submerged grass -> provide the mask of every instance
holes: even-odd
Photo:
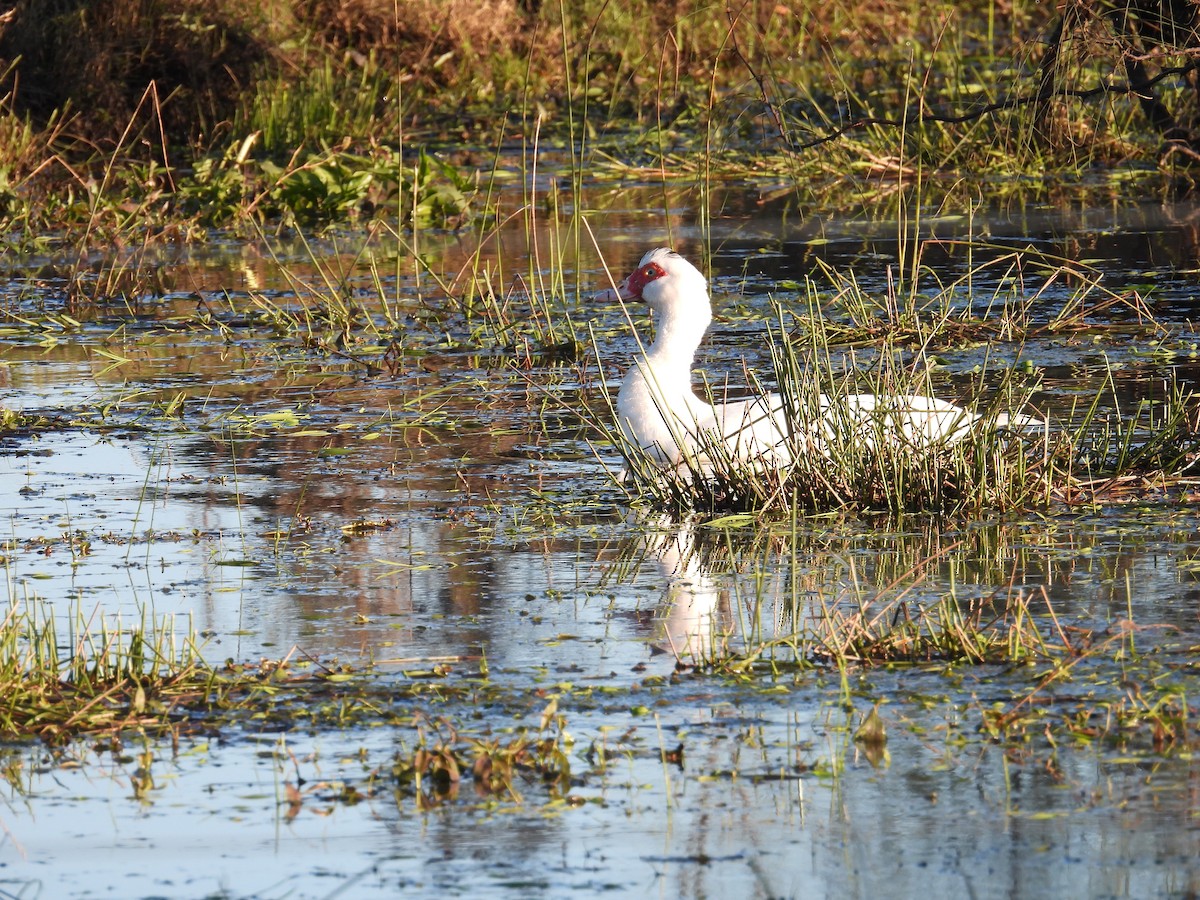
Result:
[[[841,514],[810,519],[795,513],[790,522],[762,529],[740,517],[709,523],[643,523],[610,570],[620,580],[649,562],[668,575],[658,643],[675,656],[677,677],[727,678],[768,695],[786,685],[802,690],[832,677],[847,708],[868,696],[886,703],[891,718],[923,723],[937,706],[955,711],[955,740],[993,742],[1022,755],[1095,742],[1135,753],[1188,754],[1197,747],[1189,696],[1194,690],[1194,636],[1162,625],[1139,625],[1130,618],[1098,622],[1093,611],[1050,599],[1062,593],[1053,562],[1064,538],[1051,519],[1038,526],[1023,520],[965,529],[948,528],[928,518],[865,521]],[[868,714],[856,740],[886,747],[886,730]],[[1096,526],[1107,535],[1111,522]]]

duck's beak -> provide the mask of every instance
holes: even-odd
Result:
[[[631,275],[619,283],[615,289],[611,288],[602,291],[595,295],[594,300],[598,302],[611,302],[615,300],[627,301],[638,298],[638,293],[631,289],[630,285]]]

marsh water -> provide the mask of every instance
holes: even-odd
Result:
[[[504,700],[402,700],[416,714],[444,715],[493,738],[533,727],[555,699],[574,778],[566,797],[529,782],[518,799],[462,793],[426,803],[388,783],[391,759],[412,747],[411,731],[374,723],[311,727],[302,714],[183,734],[1,747],[0,890],[12,897],[754,896],[759,897],[1194,896],[1200,888],[1200,772],[1186,735],[1168,746],[1130,725],[1127,741],[1034,724],[1020,740],[989,738],[982,715],[1030,692],[1039,672],[961,663],[847,668],[788,658],[777,638],[798,627],[804,607],[900,592],[917,605],[951,594],[967,603],[1044,591],[1044,630],[1073,629],[1113,646],[1037,696],[1061,720],[1128,702],[1139,690],[1131,659],[1159,658],[1155,677],[1194,697],[1200,629],[1200,513],[1186,494],[1146,491],[1124,502],[1020,511],[977,521],[888,522],[845,515],[804,516],[778,525],[673,523],[630,502],[610,474],[620,463],[593,420],[636,346],[621,308],[591,299],[608,284],[597,248],[618,278],[649,248],[668,243],[711,270],[717,321],[697,363],[714,381],[745,381],[744,367],[770,375],[764,339],[774,300],[799,307],[811,275],[837,315],[835,290],[821,281],[822,262],[884,298],[920,235],[927,276],[947,284],[985,259],[1031,248],[1040,263],[981,269],[961,304],[1035,296],[1033,318],[1048,322],[1079,292],[1082,276],[1048,278],[1057,259],[1145,302],[1104,306],[1084,328],[939,349],[932,379],[941,396],[985,402],[995,373],[1017,368],[1037,376],[1034,406],[1062,420],[1106,385],[1113,410],[1196,383],[1198,208],[1175,202],[991,205],[899,223],[894,213],[803,211],[755,186],[731,185],[712,199],[712,219],[695,218],[696,190],[595,186],[582,196],[595,241],[554,221],[491,238],[481,251],[465,235],[423,235],[420,258],[378,233],[212,242],[128,261],[155,276],[139,295],[82,310],[67,302],[60,258],[7,259],[0,338],[0,405],[61,423],[0,437],[5,573],[12,602],[45,604],[66,634],[81,623],[154,623],[200,640],[209,663],[274,660],[373,673],[378,695],[420,679],[452,684],[487,678]],[[359,337],[322,335],[319,311],[332,295],[359,308]],[[780,659],[740,671],[695,664],[761,645]],[[458,308],[470,269],[489,272],[497,303]],[[854,736],[872,708],[886,727],[885,751]],[[579,353],[529,337],[551,319]],[[550,287],[545,305],[527,299],[540,278]],[[123,257],[95,259],[98,274]]]

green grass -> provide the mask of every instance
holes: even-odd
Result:
[[[445,681],[451,667],[443,665],[421,672],[413,660],[409,679],[380,681],[366,673],[325,666],[311,660],[278,660],[246,665],[229,662],[217,669],[203,662],[195,634],[178,635],[174,620],[143,620],[132,626],[76,612],[69,620],[69,634],[60,634],[62,622],[42,600],[12,598],[0,621],[0,738],[9,744],[34,740],[56,747],[84,737],[114,741],[166,737],[177,741],[181,735],[248,726],[288,729],[300,726],[344,729],[385,721],[405,734],[387,768],[341,799],[348,803],[367,796],[411,797],[421,811],[456,800],[461,782],[472,783],[480,803],[524,803],[526,787],[538,790],[538,803],[565,798],[571,786],[570,739],[554,699],[529,713],[533,721],[502,738],[475,729],[437,708],[505,691],[488,683],[485,664],[478,679]]]
[[[686,181],[702,227],[718,180],[752,180],[801,207],[871,206],[903,221],[914,200],[968,214],[982,195],[1054,197],[1088,173],[1108,192],[1136,181],[1162,190],[1188,173],[1157,169],[1158,142],[1127,98],[1055,101],[1044,138],[1024,106],[956,124],[928,117],[1029,90],[1049,7],[1023,4],[1005,19],[994,4],[830,3],[777,15],[775,3],[729,8],[697,4],[544,3],[535,17],[505,6],[493,19],[437,17],[434,5],[363,4],[357,20],[337,0],[306,5],[304,16],[277,3],[242,21],[223,3],[213,28],[177,28],[204,8],[160,1],[157,20],[122,18],[122,4],[92,4],[106,16],[82,21],[108,83],[47,108],[33,106],[35,69],[9,69],[0,98],[0,257],[59,247],[67,310],[7,317],[32,332],[76,331],[97,309],[126,309],[167,292],[150,251],[165,241],[203,240],[213,226],[271,241],[281,234],[354,242],[343,260],[310,248],[311,278],[280,264],[294,296],[260,293],[202,301],[193,316],[163,327],[269,334],[275,358],[337,360],[370,377],[427,350],[485,349],[520,367],[575,356],[583,333],[567,261],[585,258],[584,217],[598,202],[583,181]],[[335,728],[382,720],[412,725],[387,777],[426,807],[449,801],[468,776],[488,795],[518,800],[525,782],[565,797],[572,776],[558,713],[514,735],[475,734],[429,714],[423,689],[475,707],[480,684],[366,688],[349,673],[282,665],[209,667],[169,622],[95,625],[78,619],[67,636],[36,602],[20,601],[0,621],[0,728],[6,739],[64,741],[80,735],[225,726],[238,720]],[[1133,409],[1114,409],[1106,385],[1075,409],[1053,413],[1049,430],[1021,435],[993,434],[916,454],[885,440],[886,421],[868,441],[835,441],[783,472],[753,470],[708,447],[716,471],[659,474],[624,447],[634,498],[672,513],[768,519],[804,513],[829,511],[966,520],[1005,511],[1087,505],[1181,488],[1198,459],[1196,400],[1177,386]],[[803,288],[800,310],[775,314],[771,378],[789,397],[797,433],[814,417],[816,392],[931,393],[928,353],[980,341],[1007,343],[1098,328],[1095,318],[1119,308],[1127,321],[1145,313],[1137,297],[1107,293],[1086,268],[1021,252],[989,263],[1011,287],[976,297],[973,271],[951,284],[930,283],[919,244],[907,245],[891,291],[871,296],[847,273],[827,270]],[[1001,593],[989,604],[949,590],[918,606],[900,592],[855,587],[790,612],[794,633],[714,648],[714,671],[762,675],[783,655],[831,671],[874,665],[1041,665],[1048,685],[1088,657],[1039,594]],[[207,99],[188,83],[149,94],[126,65],[135,58],[204,61],[237,77]],[[1018,368],[980,373],[977,409],[987,415],[1027,410],[1037,375]],[[1109,704],[1122,728],[1153,720],[1182,735],[1187,698],[1148,694]],[[1101,45],[1063,59],[1063,87],[1087,87],[1112,73],[1116,49]],[[1018,740],[1037,724],[1024,697],[984,716],[990,733]],[[288,410],[232,412],[222,424],[240,435],[298,426]],[[458,272],[437,271],[427,248],[457,231],[470,250]],[[1056,278],[1081,284],[1069,306],[1049,321],[1037,318],[1038,302]],[[399,429],[436,414],[439,398],[432,392],[397,404]],[[250,37],[236,60],[195,39],[196,35]],[[529,263],[519,271],[483,248],[513,239]],[[3,410],[0,433],[46,428],[46,421]],[[534,189],[551,151],[561,156],[553,190]],[[73,43],[35,40],[38,22],[24,21],[31,48],[78,48]],[[372,302],[355,297],[351,275],[368,269]],[[178,417],[187,397],[164,394],[156,411]],[[1165,101],[1183,106],[1186,86],[1161,85]],[[92,250],[121,246],[115,262],[93,263]],[[366,233],[346,240],[335,227],[363,224]],[[408,296],[393,286],[411,274],[420,286]],[[104,89],[121,103],[91,102]]]
[[[667,584],[659,612],[658,646],[675,655],[677,675],[735,680],[742,689],[770,694],[792,688],[841,690],[844,709],[872,699],[886,703],[882,718],[926,727],[924,715],[940,708],[954,719],[953,741],[995,743],[1009,749],[1095,743],[1133,753],[1159,755],[1194,753],[1193,709],[1188,705],[1195,634],[1174,626],[1136,621],[1131,607],[1127,618],[1106,622],[1104,612],[1051,598],[1080,574],[1101,581],[1121,577],[1121,562],[1102,553],[1081,570],[1059,565],[1065,547],[1087,556],[1129,526],[1127,550],[1163,540],[1163,532],[1146,533],[1141,515],[1125,527],[1100,514],[1082,529],[1075,513],[1001,518],[965,526],[928,517],[862,517],[845,511],[809,517],[794,510],[789,518],[764,522],[748,516],[673,524],[662,518],[642,519],[607,572],[616,582],[634,578],[649,564],[663,567]],[[866,716],[855,740],[886,745],[886,728]],[[1170,542],[1188,541],[1187,525],[1171,528]],[[679,611],[695,633],[680,631]]]
[[[80,613],[70,620],[71,634],[59,635],[57,620],[42,601],[11,599],[0,621],[0,731],[8,740],[32,736],[54,744],[78,734],[119,731],[129,728],[170,727],[177,719],[176,706],[190,699],[215,697],[222,691],[220,680],[201,663],[194,637],[177,638],[172,620],[159,623],[144,621],[130,627],[104,621],[94,626]]]

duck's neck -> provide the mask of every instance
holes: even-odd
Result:
[[[706,304],[691,318],[666,313],[654,310],[655,340],[645,352],[637,357],[623,380],[617,399],[618,423],[626,437],[664,465],[679,464],[696,432],[710,423],[713,415],[711,407],[692,392],[691,371],[695,353],[711,317]]]
[[[670,375],[673,380],[682,380],[690,384],[692,366],[696,352],[711,320],[711,314],[705,310],[690,316],[654,313],[655,339],[646,352],[646,362],[658,372]]]

